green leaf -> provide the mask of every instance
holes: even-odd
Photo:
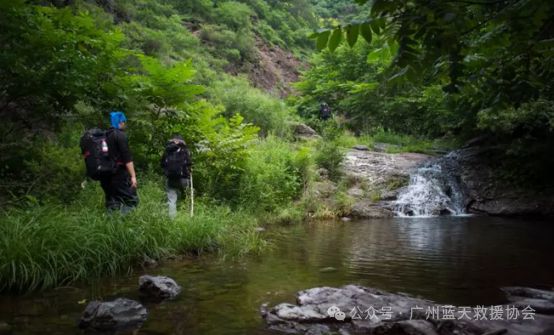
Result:
[[[360,28],[360,26],[358,25],[352,25],[347,27],[346,26],[347,36],[347,41],[351,48],[352,47],[355,45],[359,34]]]
[[[342,32],[340,26],[333,31],[329,40],[328,46],[330,51],[333,52],[338,46],[339,45],[342,38]]]
[[[360,26],[360,32],[362,36],[366,41],[369,44],[371,44],[372,38],[372,32],[369,23],[365,23]]]
[[[319,51],[323,50],[327,45],[327,44],[329,37],[330,33],[329,29],[318,34],[317,40],[316,42],[316,46]]]

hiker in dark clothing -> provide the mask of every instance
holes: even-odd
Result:
[[[178,135],[175,135],[167,142],[165,150],[161,160],[161,166],[167,178],[166,185],[167,201],[168,203],[169,215],[172,219],[176,216],[178,199],[182,198],[190,184],[191,170],[191,166],[192,164],[188,148],[182,136]]]
[[[100,179],[100,182],[105,194],[106,206],[109,211],[119,210],[123,213],[127,213],[138,205],[139,199],[137,193],[137,180],[131,153],[129,149],[128,141],[124,131],[127,120],[124,112],[111,112],[110,117],[111,128],[107,131],[106,140],[109,150],[109,155],[112,160],[116,162],[116,168],[114,174]]]
[[[331,110],[327,103],[323,102],[320,106],[320,119],[324,120],[324,121],[329,119],[330,117],[331,119]]]

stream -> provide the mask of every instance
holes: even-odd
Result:
[[[554,243],[554,226],[549,222],[526,219],[506,219],[486,217],[465,217],[445,216],[432,218],[396,218],[346,222],[323,222],[274,228],[265,232],[271,246],[259,255],[253,255],[234,260],[212,255],[206,255],[170,261],[157,268],[114,279],[101,280],[93,285],[80,285],[55,289],[23,296],[0,295],[0,323],[7,323],[15,334],[81,334],[76,324],[86,304],[82,299],[112,299],[118,297],[138,299],[138,277],[145,273],[171,276],[184,288],[177,300],[156,304],[145,304],[149,311],[149,318],[137,334],[273,334],[265,328],[259,313],[260,305],[267,302],[271,305],[286,301],[293,302],[297,291],[318,286],[338,286],[354,283],[394,292],[403,292],[434,300],[438,303],[462,305],[495,304],[506,302],[498,287],[516,285],[549,288],[554,287]]]

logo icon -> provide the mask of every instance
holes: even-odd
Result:
[[[327,314],[331,317],[335,318],[336,320],[341,321],[345,320],[346,314],[340,310],[341,309],[334,305],[330,307],[329,307],[327,311]]]

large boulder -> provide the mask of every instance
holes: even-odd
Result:
[[[164,276],[156,276],[144,275],[139,278],[139,290],[142,296],[148,299],[155,300],[175,299],[180,293],[182,289],[174,280],[168,277]]]
[[[140,328],[146,320],[148,313],[145,307],[137,301],[123,298],[119,298],[115,300],[106,302],[93,301],[88,304],[80,319],[79,327],[83,329],[92,329],[98,331],[114,331],[134,329]]]
[[[460,307],[445,304],[439,305],[425,299],[412,297],[405,294],[396,294],[372,288],[353,285],[348,285],[340,288],[324,287],[310,289],[298,292],[296,304],[282,303],[271,308],[262,305],[262,316],[270,329],[294,334],[327,334],[331,333],[350,334],[411,335],[448,335],[452,334],[467,335],[500,334],[554,334],[554,316],[542,315],[526,306],[519,309],[514,305],[501,305],[495,306],[497,313],[507,311],[509,307],[517,317],[489,318],[490,306]]]

